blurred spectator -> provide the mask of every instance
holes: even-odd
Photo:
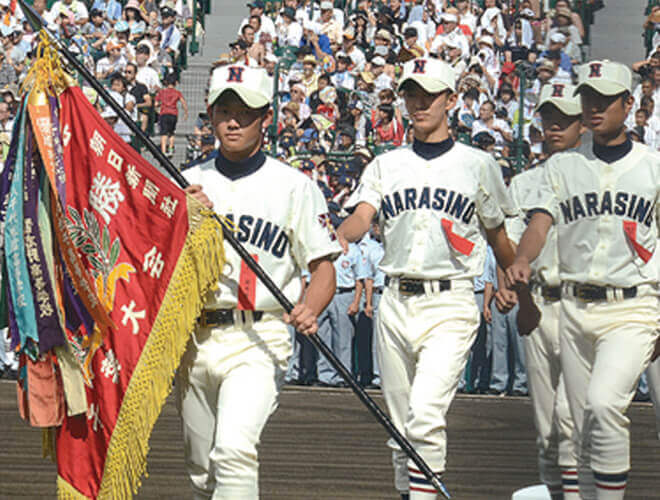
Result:
[[[391,104],[383,104],[378,106],[377,119],[374,130],[375,130],[375,138],[376,144],[381,144],[390,143],[395,146],[401,146],[404,135],[404,131],[403,124],[394,119],[394,110]]]
[[[178,118],[178,105],[180,102],[184,112],[184,120],[188,120],[188,106],[181,92],[176,89],[177,79],[176,74],[169,74],[165,79],[166,88],[160,90],[156,96],[155,101],[159,111],[159,123],[161,138],[161,151],[168,156],[172,157],[174,153],[174,139]]]

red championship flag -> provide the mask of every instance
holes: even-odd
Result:
[[[100,116],[77,86],[70,86],[63,74],[49,75],[42,65],[27,77],[32,86],[22,103],[7,163],[8,170],[0,181],[4,209],[0,219],[0,234],[20,234],[21,226],[29,229],[24,241],[4,239],[1,257],[9,278],[2,281],[12,344],[20,354],[19,401],[22,416],[33,424],[49,429],[57,461],[59,499],[132,498],[146,469],[149,436],[172,385],[172,379],[203,304],[204,294],[216,283],[224,262],[221,227],[210,214],[126,144]],[[46,46],[43,53],[55,56]]]

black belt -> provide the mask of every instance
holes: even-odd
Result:
[[[612,287],[606,287],[589,284],[575,284],[570,286],[572,292],[575,297],[583,301],[601,301],[607,299],[607,289]],[[637,294],[637,286],[625,288],[617,288],[622,291],[624,299],[634,298]]]
[[[478,294],[483,294],[484,292],[484,290],[477,290],[473,293]]]
[[[355,289],[355,287],[337,287],[336,289],[336,293],[344,293],[353,292]]]
[[[426,281],[431,282],[436,282],[439,286],[439,291],[451,290],[451,280],[428,280],[404,278],[399,278],[399,293],[406,295],[417,295],[425,293],[424,284]]]
[[[218,309],[214,310],[203,310],[199,320],[199,325],[206,328],[222,326],[234,324],[234,309]],[[252,317],[254,322],[259,321],[263,315],[263,311],[245,311],[241,310],[240,312],[243,323],[247,320],[246,312],[252,312]]]
[[[558,302],[561,298],[561,286],[541,286],[541,294],[544,300],[548,302]]]

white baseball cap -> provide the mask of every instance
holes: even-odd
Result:
[[[323,10],[333,10],[333,3],[330,1],[324,1],[320,3],[320,9]]]
[[[255,109],[263,107],[271,103],[273,95],[273,81],[264,69],[250,67],[243,65],[230,65],[219,67],[214,70],[211,79],[208,101],[210,107],[222,93],[229,90],[234,91],[247,106]]]
[[[623,64],[617,62],[606,60],[596,60],[579,66],[577,70],[578,84],[575,90],[576,95],[585,86],[589,86],[601,94],[610,96],[618,94],[625,91],[632,92],[632,73],[630,69]]]
[[[455,93],[456,79],[456,74],[452,67],[443,61],[431,58],[416,58],[404,64],[402,76],[396,91],[400,91],[403,85],[409,80],[416,82],[425,90],[430,93],[438,93],[448,89]]]
[[[376,56],[372,61],[372,65],[379,66],[384,66],[386,63],[385,59],[381,56]]]
[[[553,32],[550,37],[550,41],[554,43],[565,43],[566,41],[566,36],[563,34],[559,32]]]
[[[441,19],[448,22],[452,22],[457,23],[458,21],[458,19],[456,15],[452,13],[444,13],[443,15],[442,13]]]
[[[566,115],[573,116],[581,114],[582,112],[581,100],[575,94],[575,86],[569,84],[559,83],[547,84],[542,87],[540,94],[539,101],[536,107],[537,113],[546,104],[550,103],[557,107],[560,111]]]

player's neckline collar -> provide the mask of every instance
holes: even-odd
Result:
[[[251,174],[257,171],[266,162],[266,155],[260,150],[252,156],[239,162],[235,162],[228,159],[218,149],[218,154],[215,160],[215,165],[218,171],[223,175],[233,181]]]
[[[612,146],[606,146],[600,145],[594,142],[592,150],[595,156],[602,161],[606,163],[612,163],[617,161],[624,157],[631,151],[633,146],[632,141],[629,136],[628,136],[624,142],[618,145]]]
[[[440,142],[423,142],[415,138],[412,147],[413,151],[419,156],[427,160],[430,160],[442,155],[448,151],[453,147],[454,143],[453,138],[449,137],[445,140]]]

